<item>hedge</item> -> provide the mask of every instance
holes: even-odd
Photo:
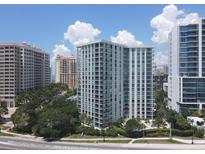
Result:
[[[126,136],[132,138],[139,138],[143,137],[143,132],[139,130],[127,130],[126,132]]]
[[[128,130],[125,132],[124,133],[123,129],[119,129],[119,130],[115,127],[111,127],[106,130],[105,135],[109,137],[115,137],[119,135],[117,134],[121,134],[121,135],[133,138],[140,138],[143,136],[143,132],[141,129],[140,131],[134,130]],[[170,129],[166,129],[168,128],[164,129],[154,129],[144,130],[144,136],[147,137],[169,137],[170,133]],[[80,126],[77,131],[77,133],[81,133],[83,132],[87,135],[98,136],[102,135],[101,132],[93,127]],[[184,130],[172,129],[172,136],[188,137],[192,136],[192,130]],[[194,130],[194,136],[198,137],[203,138],[204,133],[203,130],[196,130],[198,129]]]
[[[148,137],[157,137],[161,136],[165,137],[169,136],[170,132],[170,129],[152,129],[148,130],[145,130],[145,136]],[[192,136],[192,130],[183,130],[173,129],[171,130],[172,136],[174,136],[187,137]]]
[[[145,137],[157,137],[162,136],[160,137],[165,137],[169,136],[169,130],[167,129],[151,129],[149,130],[145,130],[144,133]]]
[[[100,136],[100,131],[96,129],[93,128],[95,127],[92,127],[80,126],[77,131],[76,133],[80,133],[84,132],[85,135],[98,136]]]

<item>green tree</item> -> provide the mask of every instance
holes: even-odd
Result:
[[[175,127],[176,129],[185,130],[192,128],[191,127],[189,123],[187,121],[181,114],[177,114],[176,118],[176,122]]]
[[[191,115],[191,114],[190,110],[187,108],[182,108],[181,111],[182,116],[186,119],[188,118],[186,117]]]
[[[178,113],[174,110],[170,109],[168,109],[166,115],[166,119],[168,123],[171,123],[171,127],[174,128],[175,128],[176,124],[176,118]]]
[[[200,129],[196,129],[194,132],[194,136],[201,138],[205,137],[204,136],[204,129],[198,128]]]
[[[75,103],[69,100],[65,96],[65,92],[68,88],[64,85],[51,83],[50,85],[26,92],[26,91],[19,95],[18,96],[17,101],[19,105],[18,108],[11,118],[14,124],[14,130],[21,133],[32,133],[38,136],[41,136],[47,138],[56,138],[64,136],[62,135],[73,133],[77,128],[80,125],[79,114]]]
[[[154,124],[159,128],[160,127],[164,127],[165,125],[166,111],[165,107],[161,105],[161,107],[157,110],[156,117],[154,119]]]
[[[175,111],[176,110],[168,109],[166,116],[167,120],[167,122],[171,123],[172,128],[176,129],[185,130],[189,129],[191,128],[189,123],[188,123],[187,119],[184,118],[182,114]]]
[[[7,105],[6,107],[6,102],[1,100],[0,101],[0,123],[4,122],[3,121],[2,118],[2,114],[3,115],[8,113]]]
[[[140,119],[133,119],[135,118],[128,120],[126,123],[125,128],[125,132],[128,137],[138,137],[142,135],[141,132],[141,131],[144,127],[145,126],[141,123]]]
[[[83,125],[90,125],[92,122],[92,118],[89,118],[91,117],[84,113],[80,115],[80,120]]]
[[[69,101],[68,101],[63,97],[57,97],[52,103],[47,106],[47,108],[38,115],[38,120],[36,124],[33,128],[33,133],[38,136],[41,136],[45,138],[57,138],[62,137],[66,135],[74,133],[77,128],[80,124],[79,120],[79,116],[78,111],[75,104]]]
[[[18,109],[17,109],[15,113],[11,116],[11,119],[14,125],[14,130],[18,132],[25,133],[30,133],[32,132],[32,128],[31,130],[33,124],[31,119],[34,118],[32,119],[36,119],[33,117],[26,111],[22,108]]]
[[[125,129],[128,130],[139,129],[137,130],[143,129],[144,125],[141,123],[140,119],[136,119],[135,118],[131,119],[126,122]]]
[[[163,88],[162,90],[161,88],[157,90],[155,96],[155,108],[156,112],[161,108],[166,109],[167,105],[167,103],[165,101],[165,91],[164,93]]]
[[[124,118],[120,118],[115,122],[110,125],[113,125],[120,128],[123,128],[123,125],[125,121]]]
[[[166,121],[162,120],[164,119],[158,116],[156,117],[155,118],[153,122],[155,126],[156,125],[158,128],[163,127],[164,127],[166,123],[164,122]]]
[[[192,111],[192,116],[197,117],[201,116],[200,115],[199,111],[194,111],[193,113]]]
[[[205,119],[205,109],[202,109],[201,112],[201,117]]]
[[[80,120],[83,125],[86,124],[87,117],[88,116],[84,113],[80,115]]]

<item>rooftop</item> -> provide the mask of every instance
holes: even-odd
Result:
[[[111,44],[119,46],[126,48],[154,48],[154,46],[152,45],[145,45],[141,44],[143,45],[138,45],[131,47],[123,44],[117,43],[111,41],[105,40],[96,40],[98,41],[93,41],[86,43],[82,44],[76,47],[81,47],[87,45],[93,44],[96,43],[101,43],[99,42]]]
[[[29,48],[35,50],[35,51],[45,53],[42,49],[29,44],[25,42],[20,43],[12,42],[0,42],[0,46],[17,46],[23,48]]]
[[[76,59],[76,57],[74,56],[68,56],[62,55],[58,55],[57,54],[56,59]]]

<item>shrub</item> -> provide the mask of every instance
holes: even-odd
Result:
[[[133,119],[135,118],[131,119],[126,122],[125,129],[125,135],[128,137],[134,138],[138,138],[143,136],[143,134],[141,130],[141,128],[142,130],[144,126],[141,122],[140,119]]]
[[[81,126],[77,129],[77,133],[82,133],[82,132],[86,135],[99,136],[100,136],[100,131],[94,128],[94,127]]]
[[[148,130],[145,130],[145,136],[148,137],[152,137],[165,136],[169,136],[169,129],[152,129]]]
[[[148,130],[145,130],[145,136],[148,137],[158,137],[160,136],[165,137],[169,136],[170,132],[170,129],[152,129]],[[185,137],[192,136],[192,130],[184,130],[172,129],[172,136],[178,136]]]
[[[106,136],[114,137],[118,136],[118,134],[115,128],[113,127],[109,127],[106,131]]]
[[[132,138],[139,138],[143,137],[143,132],[140,130],[135,130],[137,129],[133,130],[135,129],[131,130],[127,130],[125,134],[125,136]]]
[[[187,137],[192,136],[192,130],[183,130],[173,129],[172,132],[173,137],[174,136]]]
[[[204,136],[204,130],[200,128],[201,129],[196,129],[194,132],[194,136],[196,137],[203,138]]]
[[[115,131],[119,134],[123,136],[125,136],[125,130],[122,128],[116,127],[114,126]]]

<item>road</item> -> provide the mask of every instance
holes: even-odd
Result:
[[[166,150],[183,150],[183,149],[187,150],[196,149],[205,150],[205,144],[198,144],[194,145],[188,144],[121,144],[101,143],[78,143],[62,142],[58,141],[52,142],[47,142],[42,140],[36,139],[31,139],[18,137],[14,137],[0,136],[0,149],[3,150],[8,150],[6,149],[15,150],[89,150],[87,149],[94,150],[112,150],[110,149],[117,150]]]

